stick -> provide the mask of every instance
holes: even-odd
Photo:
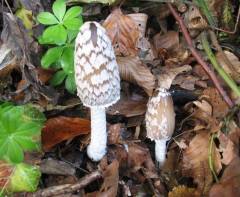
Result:
[[[193,43],[186,27],[182,19],[177,13],[170,3],[167,3],[168,6],[172,14],[179,24],[180,27],[188,45],[190,50],[192,54],[196,59],[197,61],[202,67],[209,76],[213,82],[215,86],[219,92],[222,96],[225,101],[228,105],[229,107],[233,107],[234,105],[233,101],[230,98],[220,84],[214,72],[209,66],[203,59],[194,47]]]
[[[50,197],[56,195],[64,194],[73,192],[81,189],[88,185],[90,183],[96,180],[97,179],[101,178],[102,176],[101,172],[98,170],[97,170],[81,178],[77,183],[73,184],[67,184],[56,186],[49,187],[45,189],[40,190],[32,194],[34,195],[31,196],[36,197]]]

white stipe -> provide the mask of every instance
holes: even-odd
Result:
[[[102,158],[106,153],[107,136],[106,125],[106,119],[105,108],[95,107],[91,107],[91,140],[89,145],[87,149],[87,153],[89,157],[90,158],[95,161],[98,161],[102,159]]]
[[[166,157],[166,142],[170,139],[161,139],[159,140],[155,140],[155,155],[156,161],[157,161],[159,166],[162,166],[164,164]]]

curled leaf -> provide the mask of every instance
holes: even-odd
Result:
[[[58,117],[49,119],[48,119],[43,129],[42,130],[42,139],[43,149],[46,151],[53,147],[55,145],[65,140],[67,140],[79,135],[85,134],[89,133],[90,129],[90,121],[85,119],[77,118],[73,118],[61,116]]]
[[[117,62],[119,66],[119,69],[121,77],[124,80],[135,83],[142,87],[149,96],[151,96],[154,88],[155,88],[155,77],[151,72],[146,65],[144,65],[137,57],[133,57],[127,56],[129,57],[119,57],[117,58]]]
[[[136,55],[137,53],[136,44],[138,40],[140,34],[139,29],[135,22],[134,21],[130,16],[124,15],[120,9],[115,9],[108,17],[104,22],[103,25],[107,31],[108,34],[112,42],[116,55],[121,55],[121,54],[125,56],[130,55]]]

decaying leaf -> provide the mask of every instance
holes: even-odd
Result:
[[[143,115],[146,111],[147,98],[143,97],[136,98],[130,97],[130,98],[126,96],[121,96],[120,100],[115,104],[107,109],[107,113],[111,115],[122,115],[129,118],[130,117],[136,116]]]
[[[228,51],[224,51],[225,56],[230,60],[226,63],[225,58],[224,58],[222,53],[220,52],[219,51],[216,55],[217,60],[221,66],[225,71],[226,72],[235,80],[239,82],[240,80],[240,63],[239,58],[232,53]],[[231,63],[229,64],[228,62],[229,62]]]
[[[144,173],[144,177],[142,177],[142,181],[143,181],[147,178],[158,178],[158,176],[157,171],[148,149],[141,146],[137,144],[131,143],[129,144],[125,144],[124,147],[120,147],[113,149],[111,149],[111,153],[119,162],[121,170],[121,174],[123,174],[130,177],[138,174],[140,169]]]
[[[221,178],[219,183],[214,184],[209,193],[209,197],[235,197],[240,196],[240,161],[239,157],[236,157],[227,167],[224,172],[222,177]]]
[[[203,97],[207,99],[210,103],[212,106],[213,113],[213,117],[220,118],[221,118],[225,117],[228,112],[229,108],[228,106],[222,98],[217,89],[212,87],[209,87],[203,91]]]
[[[109,126],[108,131],[108,144],[116,144],[118,143],[120,139],[119,140],[120,136],[121,128],[122,124],[118,123],[119,124],[114,124]]]
[[[209,143],[210,135],[203,131],[202,132],[196,135],[191,141],[188,148],[184,151],[183,156],[183,173],[185,176],[189,176],[194,178],[194,180],[198,185],[198,189],[201,193],[202,194],[206,194],[209,190],[213,180],[211,170],[209,166]],[[212,155],[211,160],[213,161],[214,165],[214,170],[218,173],[221,169],[222,168],[221,164],[220,155],[216,149],[216,147],[214,143],[213,142],[212,151]]]
[[[174,68],[166,69],[162,70],[162,72],[158,77],[158,81],[159,87],[163,88],[168,90],[171,86],[174,79],[178,74],[182,74],[181,73],[190,71],[192,69],[191,66],[187,65],[185,65],[183,66]]]
[[[55,145],[65,140],[67,140],[79,135],[86,134],[90,133],[90,121],[85,119],[79,118],[73,118],[61,116],[53,118],[47,120],[43,129],[42,130],[42,140],[43,148],[46,152],[47,151],[53,147]]]
[[[133,19],[129,16],[123,14],[121,10],[118,8],[112,11],[112,12],[104,22],[103,25],[105,27],[114,47],[116,56],[117,55],[125,55],[123,56],[133,55],[133,56],[137,54],[136,44],[138,40],[140,33],[139,29],[137,25]]]
[[[102,185],[99,191],[86,194],[87,197],[112,197],[117,196],[118,189],[119,175],[119,163],[117,160],[113,160],[112,163],[106,166],[107,167],[103,166],[104,169],[102,169],[103,171],[102,175],[103,175],[104,180]],[[102,165],[106,165],[107,164],[103,164],[103,160],[101,163]]]
[[[155,88],[155,77],[151,72],[149,68],[145,65],[136,57],[132,57],[128,56],[129,57],[117,57],[117,62],[119,66],[120,76],[121,74],[121,79],[138,84],[139,86],[143,87],[143,88],[148,95],[151,96],[154,88]]]
[[[143,13],[136,13],[132,14],[128,14],[127,16],[130,16],[134,21],[137,25],[139,29],[140,35],[143,36],[145,35],[147,22],[148,16],[147,14]]]
[[[204,29],[208,27],[208,24],[204,17],[202,15],[198,8],[199,7],[197,7],[193,5],[191,5],[188,10],[184,15],[184,19],[186,26],[187,24],[188,29],[193,30],[200,30]]]
[[[164,49],[163,48],[170,52],[173,51],[177,50],[179,46],[179,33],[174,31],[168,31],[165,35],[156,34],[153,39],[153,43],[158,52],[160,52],[160,49]]]
[[[177,187],[174,187],[172,191],[168,193],[168,197],[198,197],[202,196],[196,191],[197,190],[193,188],[189,188],[185,186],[181,185]]]
[[[220,150],[222,153],[222,157],[221,162],[226,165],[228,165],[233,159],[237,157],[238,153],[235,146],[234,147],[234,143],[225,135],[226,134],[220,133],[219,139],[220,143]]]

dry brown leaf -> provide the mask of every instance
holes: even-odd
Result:
[[[119,163],[117,160],[113,160],[111,164],[109,165],[104,169],[102,174],[103,174],[104,181],[100,189],[100,191],[94,193],[92,196],[99,197],[113,197],[117,196],[118,187],[119,175]],[[91,196],[89,195],[88,195],[86,196]]]
[[[109,126],[108,131],[108,142],[109,146],[111,144],[117,144],[119,141],[121,129],[122,124],[120,123],[116,124],[114,124]]]
[[[147,23],[148,15],[144,13],[136,13],[132,14],[129,14],[126,16],[130,16],[134,21],[137,25],[139,29],[141,36],[144,36],[146,31],[146,27]]]
[[[8,163],[4,161],[0,160],[0,193],[5,187],[5,189],[9,187],[10,182],[10,178],[14,169],[14,167]]]
[[[108,34],[112,42],[115,52],[116,55],[121,55],[125,56],[132,55],[134,56],[138,54],[137,53],[136,44],[139,38],[140,34],[139,28],[138,27],[134,20],[129,16],[123,14],[121,10],[119,8],[115,9],[114,9],[104,22],[103,25],[107,31]]]
[[[174,187],[172,191],[168,193],[168,197],[198,197],[202,196],[195,190],[197,189],[191,188],[185,187],[187,186],[179,185],[181,186]]]
[[[239,157],[236,157],[227,167],[224,172],[222,177],[221,178],[219,183],[218,184],[214,184],[209,193],[209,197],[236,197],[240,196],[240,161]]]
[[[191,141],[188,148],[184,151],[183,156],[183,173],[185,176],[189,176],[194,178],[194,183],[195,181],[198,185],[198,189],[202,194],[206,194],[209,190],[213,180],[212,177],[212,173],[209,167],[208,158],[209,160],[209,141],[210,135],[203,131],[201,133],[196,135]],[[212,159],[215,167],[215,171],[218,173],[221,169],[222,168],[221,164],[220,155],[216,148],[215,144],[213,144],[212,151]]]
[[[199,78],[192,75],[186,74],[187,75],[182,75],[176,76],[176,77],[173,82],[172,84],[174,85],[178,85],[182,88],[188,90],[195,90],[195,85],[199,79]]]
[[[212,110],[213,110],[211,105],[205,100],[204,99],[200,101],[194,101],[193,103],[201,110],[206,113],[210,116],[212,116]]]
[[[117,62],[119,66],[120,76],[121,74],[121,79],[138,84],[139,86],[143,88],[148,95],[151,96],[154,88],[155,88],[155,76],[151,73],[150,69],[139,60],[140,59],[136,57],[132,57],[128,56],[129,57],[117,57]]]
[[[193,5],[191,5],[188,10],[184,15],[184,19],[186,26],[187,24],[188,29],[193,30],[200,30],[204,29],[208,27],[208,24],[205,19],[202,15],[198,8],[199,7],[197,7]]]
[[[86,134],[90,133],[90,121],[85,119],[79,118],[73,118],[61,116],[53,118],[47,120],[43,129],[42,130],[42,140],[43,148],[46,152],[47,151],[53,147],[55,145],[65,140],[67,140],[79,135]]]
[[[165,89],[169,89],[171,86],[175,77],[180,74],[186,72],[190,71],[192,68],[192,67],[188,65],[184,65],[184,66],[173,68],[166,68],[162,69],[162,73],[158,76],[158,86]]]
[[[224,51],[226,57],[228,58],[229,62],[226,63],[225,58],[224,58],[222,53],[220,52],[219,51],[216,55],[217,60],[221,66],[225,71],[226,72],[235,80],[239,82],[240,82],[240,63],[239,58],[232,53],[228,51]]]
[[[158,52],[159,53],[160,53],[162,48],[167,49],[167,51],[174,51],[178,49],[179,45],[179,33],[174,31],[168,31],[166,34],[162,35],[160,35],[160,33],[155,35],[153,39],[153,43]]]
[[[222,152],[222,157],[221,162],[226,165],[228,165],[234,158],[238,156],[238,151],[235,146],[233,142],[223,133],[221,132],[218,138],[220,142],[219,148],[220,150],[218,151]]]
[[[222,118],[226,116],[228,112],[229,108],[228,106],[222,98],[220,94],[219,93],[216,88],[210,87],[206,89],[205,89],[202,94],[203,94],[203,97],[207,99],[210,103],[212,105],[213,113],[213,117],[218,118]]]
[[[131,96],[130,98],[126,96],[121,96],[120,100],[115,104],[111,106],[107,109],[107,113],[111,115],[122,115],[129,118],[130,117],[137,116],[145,114],[146,110],[147,100],[148,102],[147,98],[143,97],[137,98],[139,99],[133,99]]]
[[[135,175],[140,171],[138,170],[142,170],[144,174],[144,178],[142,179],[151,178],[158,178],[158,175],[155,166],[148,149],[141,146],[137,144],[132,143],[130,144],[125,144],[124,147],[118,147],[110,149],[110,154],[111,156],[118,159],[121,170],[121,174],[127,176],[131,176]]]

